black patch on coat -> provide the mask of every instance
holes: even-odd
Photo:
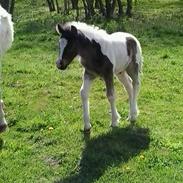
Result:
[[[100,44],[93,40],[90,41],[84,34],[80,33],[78,37],[78,52],[79,54],[82,58],[81,63],[88,72],[91,73],[104,77],[109,74],[112,74],[113,72],[113,65],[110,61],[107,56],[102,53]]]

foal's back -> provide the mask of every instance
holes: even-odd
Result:
[[[131,34],[123,32],[114,32],[116,33],[108,34],[108,36],[104,37],[103,41],[100,42],[102,53],[107,56],[112,64],[113,64],[113,69],[114,73],[118,73],[124,71],[129,63],[130,62],[129,57],[127,50],[127,39],[129,39],[129,38],[135,41],[138,48],[137,49],[139,53],[137,54],[141,54],[141,49],[139,41],[136,38],[136,37]]]

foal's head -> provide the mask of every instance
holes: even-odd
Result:
[[[60,35],[59,44],[59,56],[57,62],[56,61],[57,68],[63,70],[67,68],[67,67],[71,62],[77,55],[77,28],[71,25],[68,29],[68,26],[67,28],[63,27],[59,24],[57,24],[56,29],[57,33]]]

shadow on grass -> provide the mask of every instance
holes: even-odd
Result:
[[[108,133],[100,136],[96,138],[90,140],[90,138],[85,138],[86,146],[83,151],[81,159],[74,173],[69,176],[54,183],[90,183],[94,182],[100,178],[109,166],[117,166],[122,163],[128,162],[128,160],[136,156],[143,150],[148,149],[150,141],[149,130],[144,128],[135,127],[131,128],[130,126],[126,128],[118,128],[114,129]]]

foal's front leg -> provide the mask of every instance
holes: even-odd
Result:
[[[84,131],[89,131],[91,128],[90,120],[89,111],[89,103],[88,96],[91,84],[91,82],[93,78],[85,71],[84,72],[83,79],[83,83],[80,90],[81,97],[82,101],[83,111],[84,129]]]
[[[109,74],[105,77],[104,78],[106,86],[106,94],[111,107],[112,120],[111,125],[113,127],[117,126],[119,122],[120,116],[118,112],[117,111],[115,103],[115,94],[114,89],[113,78],[113,74],[111,74],[113,73]]]

